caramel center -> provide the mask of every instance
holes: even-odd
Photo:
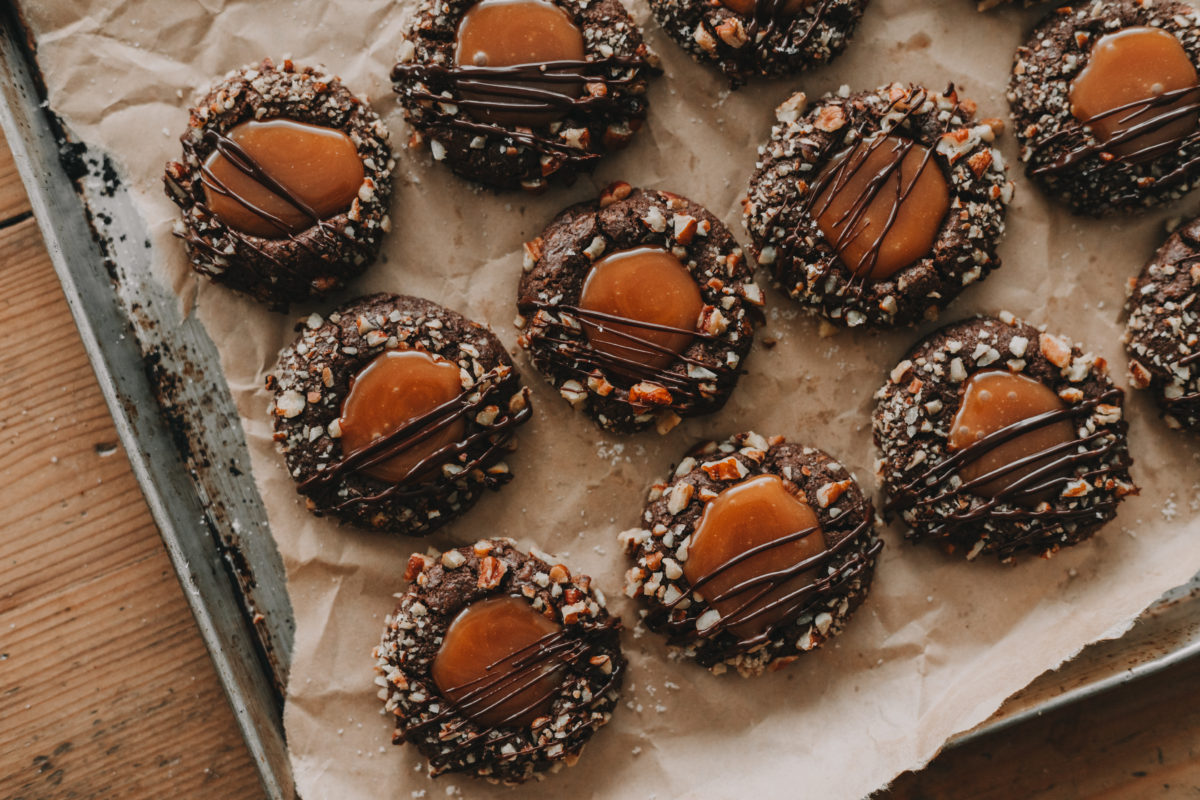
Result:
[[[349,208],[364,180],[363,164],[352,141],[340,130],[282,119],[263,121],[251,120],[235,126],[204,163],[203,181],[208,208],[227,225],[246,234],[268,238],[283,238],[300,232]]]
[[[417,350],[385,351],[371,361],[354,377],[342,407],[340,422],[343,452],[349,454],[362,449],[376,440],[394,433],[443,404],[461,396],[462,385],[458,367],[447,360]],[[465,432],[465,423],[461,416],[448,413],[426,423],[403,439],[412,443],[395,456],[363,470],[366,474],[393,483],[402,483],[411,476],[415,477],[434,464],[422,465],[424,461],[441,448],[461,440]]]
[[[648,246],[615,252],[600,259],[593,265],[585,280],[579,304],[581,309],[633,321],[617,322],[586,314],[582,316],[584,330],[591,347],[602,356],[602,366],[621,374],[644,377],[646,372],[668,368],[693,339],[692,334],[678,331],[695,331],[703,304],[699,289],[687,268],[666,249]],[[672,328],[677,331],[662,330],[635,324],[640,322]]]
[[[967,382],[961,404],[953,420],[949,440],[949,450],[954,451],[969,447],[987,435],[1040,414],[1067,408],[1055,392],[1035,379],[1001,370],[988,370],[974,373]],[[959,472],[964,482],[975,480],[1015,462],[1076,438],[1072,422],[1061,420],[1031,430],[968,459]],[[1008,472],[971,489],[971,493],[994,498],[1004,493],[1018,481],[1063,456],[1061,452]],[[1051,475],[1035,477],[1025,488],[1030,488],[1045,482]],[[1031,497],[1035,501],[1042,499],[1040,493]]]
[[[815,568],[790,576],[786,571],[827,549],[817,516],[802,495],[791,494],[777,475],[761,475],[727,488],[708,504],[692,537],[683,571],[689,583],[718,611],[728,630],[745,641],[759,635],[779,621],[795,613],[804,603],[803,588],[819,577]],[[781,543],[749,557],[743,557],[751,549],[777,541]],[[743,587],[744,583],[771,576],[770,580]]]
[[[460,67],[506,67],[560,61],[583,61],[585,56],[583,34],[564,10],[548,0],[481,0],[467,11],[458,27],[454,62]],[[473,116],[483,121],[503,125],[537,126],[549,124],[565,115],[566,100],[579,97],[583,86],[579,80],[553,76],[538,80],[513,75],[491,76],[482,73],[477,76],[468,75],[460,78],[459,86],[465,109]]]
[[[1197,85],[1197,71],[1177,38],[1169,32],[1154,27],[1132,27],[1102,36],[1093,44],[1087,64],[1070,86],[1071,114],[1090,127],[1094,135],[1112,153],[1133,161],[1159,156],[1171,148],[1166,146],[1182,139],[1197,128],[1196,92],[1177,92]],[[1173,91],[1170,97],[1156,100]]]
[[[751,17],[755,16],[759,5],[764,5],[771,0],[720,0],[722,5],[737,13]],[[777,19],[790,19],[794,17],[803,9],[814,4],[818,0],[777,0],[783,6],[775,15]]]
[[[868,280],[883,280],[930,253],[949,207],[950,199],[947,181],[927,148],[906,138],[886,134],[863,140],[851,150],[835,158],[819,177],[820,187],[811,209],[822,233],[851,272]]]
[[[522,597],[502,596],[477,601],[464,608],[451,622],[433,662],[432,676],[442,695],[457,705],[464,715],[486,727],[524,727],[548,712],[560,685],[561,661],[545,658],[539,642],[560,631],[560,626],[537,612]]]

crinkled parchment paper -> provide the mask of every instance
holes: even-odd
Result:
[[[813,74],[729,93],[714,72],[696,65],[655,27],[643,0],[631,0],[667,72],[652,85],[650,122],[628,150],[604,162],[595,176],[535,197],[479,191],[403,145],[408,136],[386,78],[411,1],[40,0],[26,5],[53,104],[79,138],[114,155],[143,206],[162,278],[200,317],[219,346],[250,445],[254,471],[287,569],[299,629],[285,719],[298,783],[305,798],[413,797],[459,791],[473,797],[516,796],[468,777],[425,778],[414,751],[389,746],[392,725],[375,696],[371,656],[409,553],[427,544],[360,532],[306,514],[272,446],[262,383],[296,319],[333,302],[277,314],[194,278],[169,231],[176,211],[161,192],[161,165],[177,155],[188,102],[216,76],[266,55],[323,63],[372,100],[389,124],[397,151],[397,186],[384,258],[345,295],[384,290],[421,294],[490,324],[511,347],[521,246],[559,210],[616,179],[680,192],[708,206],[745,241],[738,202],[778,103],[797,87],[814,96],[846,83],[857,90],[896,80],[961,85],[986,116],[1007,116],[1003,94],[1012,54],[1038,13],[1008,9],[978,16],[970,0],[875,0],[846,56]],[[522,790],[520,797],[747,797],[757,792],[855,799],[932,757],[948,736],[984,720],[1010,694],[1098,638],[1119,635],[1159,593],[1190,578],[1200,565],[1200,495],[1197,441],[1168,435],[1147,397],[1130,398],[1131,445],[1143,494],[1124,503],[1117,519],[1091,541],[1047,560],[1027,559],[1014,567],[944,558],[935,548],[908,546],[891,527],[871,595],[842,638],[779,672],[752,680],[713,676],[689,663],[670,660],[659,638],[636,629],[637,611],[621,593],[624,560],[614,537],[637,522],[645,491],[697,439],[748,428],[821,446],[847,463],[869,489],[874,485],[869,425],[872,393],[919,332],[851,332],[820,339],[817,323],[773,291],[763,338],[779,340],[770,351],[757,344],[741,384],[723,413],[684,424],[668,435],[606,436],[570,409],[517,357],[534,387],[536,417],[521,431],[513,482],[428,542],[440,547],[498,534],[537,544],[597,579],[631,627],[624,640],[631,662],[625,703],[575,767]],[[1168,217],[1196,213],[1197,199],[1129,220],[1072,220],[1019,175],[1002,269],[958,299],[944,319],[1004,309],[1064,333],[1107,358],[1122,381],[1126,362],[1119,341],[1124,285],[1159,245]],[[1006,136],[1003,151],[1014,162],[1015,144]]]

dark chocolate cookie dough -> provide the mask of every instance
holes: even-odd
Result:
[[[193,269],[215,281],[277,307],[286,307],[287,303],[325,294],[361,273],[376,257],[384,234],[391,228],[388,212],[393,164],[386,126],[364,102],[351,93],[336,76],[312,67],[300,67],[285,59],[278,67],[270,60],[232,72],[215,85],[191,110],[187,131],[182,135],[183,161],[168,163],[164,179],[167,194],[183,211],[174,233],[184,240]],[[289,185],[296,175],[274,174],[279,167],[264,167],[238,136],[245,124],[258,125],[275,121],[290,121],[345,134],[344,145],[361,165],[361,184],[351,185],[344,205],[325,214],[305,201],[304,192]],[[224,198],[258,218],[250,233],[225,219],[212,208]],[[260,190],[276,195],[277,203],[269,209],[245,200],[246,178]],[[208,162],[220,155],[236,174],[222,178]]]
[[[1004,213],[1013,191],[1002,156],[991,144],[1004,126],[997,120],[974,121],[976,106],[950,89],[946,94],[894,83],[871,92],[828,94],[809,107],[804,93],[795,94],[776,109],[777,120],[749,186],[743,206],[755,256],[786,293],[806,307],[842,326],[903,325],[932,318],[966,287],[1000,265],[995,248],[1004,231]],[[918,218],[929,247],[918,247],[892,271],[876,269],[893,247],[892,233],[912,196],[910,180],[918,189],[928,177],[945,213]],[[857,190],[852,182],[876,170],[882,179]],[[826,220],[841,227],[841,233],[825,233]],[[850,247],[858,248],[851,261]]]
[[[714,63],[728,76],[735,87],[753,76],[776,77],[791,74],[829,62],[844,50],[869,0],[720,0],[650,0],[651,7],[658,22],[671,37],[701,62]]]
[[[663,191],[634,189],[624,182],[607,187],[598,201],[579,204],[562,212],[538,237],[525,245],[525,265],[518,292],[520,343],[531,355],[534,364],[572,405],[583,409],[608,431],[629,432],[655,425],[664,434],[684,417],[714,412],[724,405],[735,386],[753,338],[753,322],[764,299],[739,245],[725,226],[708,211],[685,198]],[[679,341],[683,346],[657,365],[629,361],[655,332],[651,319],[607,316],[584,307],[585,288],[598,263],[646,247],[675,260],[694,297],[696,315],[678,319],[674,328],[685,333]],[[593,337],[605,325],[622,318],[628,327],[625,349],[597,346]],[[634,287],[652,305],[663,288],[650,282]]]
[[[1131,284],[1127,307],[1128,317],[1126,338],[1131,384],[1140,389],[1151,389],[1164,412],[1164,419],[1170,427],[1200,431],[1200,274],[1200,220],[1194,220],[1174,232]]]
[[[649,106],[645,94],[648,79],[658,72],[658,58],[643,41],[641,31],[618,0],[552,0],[582,35],[582,57],[514,66],[456,64],[458,30],[477,0],[423,0],[400,48],[392,79],[406,118],[415,131],[414,142],[428,142],[433,157],[463,177],[495,187],[540,191],[554,175],[569,182],[580,171],[592,169],[603,154],[626,145],[643,123]],[[525,104],[512,113],[511,103]]]
[[[315,314],[298,324],[299,338],[281,353],[275,372],[266,379],[274,398],[271,408],[277,445],[310,510],[367,527],[415,536],[426,535],[471,508],[485,488],[497,488],[512,478],[503,459],[515,445],[514,431],[529,418],[528,393],[501,342],[487,328],[433,302],[409,296],[378,294],[358,299],[323,317]],[[385,355],[409,352],[424,354],[441,366],[457,368],[458,376],[447,401],[418,416],[402,418],[402,427],[385,427],[385,434],[347,452],[344,444],[348,396],[366,369]],[[402,476],[389,478],[371,474],[396,458],[410,458],[416,461]],[[434,451],[436,434],[446,437]],[[459,426],[457,436],[446,434]]]
[[[594,732],[609,721],[617,703],[626,664],[619,645],[620,619],[608,615],[603,598],[586,575],[575,575],[546,555],[519,553],[510,540],[484,540],[431,557],[413,554],[404,577],[412,583],[387,621],[381,643],[374,652],[380,696],[388,712],[396,717],[395,743],[410,742],[428,759],[429,773],[463,772],[514,785],[545,771],[573,764]],[[507,597],[536,613],[541,638],[520,650],[488,662],[501,673],[446,687],[438,663],[465,608]],[[550,675],[549,689],[525,704],[517,686],[536,679]]]
[[[752,432],[699,446],[683,459],[666,482],[653,485],[640,527],[623,532],[619,538],[633,564],[626,574],[626,595],[641,598],[647,609],[645,625],[666,635],[670,643],[718,675],[732,666],[745,676],[782,666],[841,632],[868,592],[881,543],[875,535],[875,510],[852,475],[824,452],[775,437],[769,440]],[[710,513],[727,513],[742,521],[757,511],[747,506],[728,506],[713,512],[730,495],[765,479],[768,484],[776,478],[775,493],[786,492],[801,512],[806,507],[815,520],[797,530],[782,521],[750,550],[743,539],[719,552],[705,541],[697,551],[697,532],[702,526],[722,523]],[[786,552],[783,548],[796,545],[800,536],[813,542],[812,550]],[[753,516],[753,525],[761,529],[772,522],[768,512],[766,517]],[[757,564],[749,559],[771,557],[778,553],[779,561]],[[691,567],[703,558],[705,562],[694,574]],[[768,505],[778,505],[778,498],[770,497]],[[734,573],[742,564],[748,572]]]
[[[978,317],[946,326],[923,340],[895,367],[878,394],[873,434],[880,456],[877,469],[890,501],[884,510],[899,513],[914,540],[934,539],[972,559],[987,552],[1007,561],[1021,551],[1045,556],[1084,540],[1114,517],[1121,498],[1137,490],[1130,479],[1122,391],[1109,380],[1104,360],[1003,313],[1000,318]],[[1034,393],[1043,404],[986,428],[970,421],[969,414],[1000,412],[1002,397],[1015,382],[1017,390]],[[1004,389],[977,382],[1004,379]],[[973,390],[977,399],[969,406],[964,399]]]
[[[1200,61],[1200,14],[1190,5],[1171,1],[1099,0],[1051,10],[1016,54],[1008,95],[1021,154],[1027,173],[1049,193],[1078,213],[1099,216],[1171,202],[1190,190],[1200,177],[1200,138],[1195,111],[1200,108],[1200,87],[1196,86],[1194,68]],[[1145,100],[1125,102],[1103,113],[1084,112],[1071,88],[1093,61],[1097,41],[1120,30],[1148,27],[1174,36],[1181,48],[1179,57],[1192,64],[1192,75],[1181,88],[1172,83],[1166,92],[1148,90]],[[1123,143],[1100,125],[1119,124],[1130,132],[1135,124],[1152,136],[1161,130],[1163,141],[1128,139]],[[1135,72],[1143,67],[1126,58],[1111,61],[1114,72]],[[1100,75],[1101,89],[1120,82]]]

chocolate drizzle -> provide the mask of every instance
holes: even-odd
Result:
[[[896,223],[901,208],[915,187],[921,175],[932,160],[934,149],[927,148],[920,165],[906,186],[900,174],[905,159],[916,143],[907,137],[894,144],[888,155],[889,159],[869,181],[866,190],[855,198],[851,206],[836,222],[844,226],[832,246],[838,252],[862,232],[857,229],[865,213],[891,178],[896,177],[896,194],[884,225],[858,263],[851,270],[851,286],[861,287],[874,273],[884,241]],[[822,216],[849,181],[862,167],[871,155],[879,150],[887,141],[887,136],[880,134],[860,154],[856,151],[844,157],[830,173],[815,182],[810,194],[808,212],[815,218]],[[813,208],[816,198],[826,188],[830,189],[821,208]]]
[[[1173,411],[1182,409],[1186,413],[1192,413],[1194,408],[1200,409],[1200,390],[1175,397],[1162,396],[1162,400],[1167,409]],[[1178,367],[1188,367],[1200,361],[1200,350],[1196,350],[1180,358],[1176,363]]]
[[[203,141],[209,144],[235,168],[284,200],[290,205],[307,216],[310,221],[310,226],[315,225],[324,229],[322,218],[309,204],[283,184],[273,178],[266,169],[232,138],[212,128],[204,130]],[[274,226],[282,233],[289,236],[297,232],[283,220],[238,194],[218,178],[207,165],[201,162],[201,172],[205,189],[231,199],[255,215]]]
[[[343,453],[341,457],[299,483],[298,490],[306,495],[323,494],[337,488],[346,474],[355,473],[395,457],[434,435],[459,419],[466,420],[472,427],[463,439],[448,444],[427,455],[412,466],[401,480],[374,494],[353,497],[333,505],[331,510],[339,511],[358,503],[369,503],[388,498],[408,498],[437,495],[454,490],[453,480],[448,482],[436,468],[448,465],[457,467],[456,475],[479,469],[485,469],[500,459],[516,428],[530,417],[531,409],[527,403],[517,411],[503,411],[487,426],[478,422],[475,415],[486,406],[502,398],[501,406],[507,403],[507,397],[520,392],[516,371],[492,369],[481,377],[471,389],[419,416],[393,431],[359,448]]]
[[[1047,492],[1059,493],[1075,480],[1091,483],[1129,465],[1130,461],[1123,445],[1124,421],[1067,442],[1056,444],[1008,463],[966,482],[937,491],[940,486],[968,464],[977,460],[995,448],[1026,433],[1058,422],[1084,419],[1101,404],[1119,402],[1122,395],[1120,389],[1110,388],[1097,396],[1069,407],[1038,414],[999,429],[950,454],[893,492],[884,510],[915,513],[918,519],[907,519],[914,526],[921,525],[933,536],[949,535],[965,528],[976,528],[989,521],[1014,522],[1046,521],[1063,522],[1091,517],[1116,506],[1118,500],[1114,498],[1066,507],[1045,502],[1029,507],[1021,507]],[[992,498],[984,499],[969,494],[971,489],[1031,466],[1037,467],[1011,483]],[[1003,550],[1008,551],[1042,534],[1035,525],[1024,537],[1005,541]],[[959,510],[950,513],[928,512],[924,509],[957,498],[964,498],[957,503]],[[1081,472],[1076,468],[1081,465],[1089,466]]]
[[[507,722],[517,719],[569,687],[570,680],[567,676],[553,689],[539,696],[510,714],[498,725],[480,726],[471,721],[471,715],[483,713],[513,699],[551,672],[566,670],[593,671],[591,666],[581,667],[579,662],[597,649],[616,650],[615,640],[620,627],[619,620],[609,617],[600,622],[566,626],[545,636],[487,667],[488,671],[507,662],[513,671],[480,677],[455,689],[471,688],[469,692],[456,702],[442,692],[438,711],[405,728],[404,735],[411,738],[436,725],[443,726],[438,736],[444,743],[442,753],[429,759],[435,769],[462,758],[486,746],[493,747],[530,732],[520,728],[505,728]],[[624,659],[610,657],[611,669],[600,688],[591,690],[593,704],[597,702],[623,679]],[[541,743],[531,743],[506,757],[520,759],[564,740],[551,736]],[[541,727],[535,719],[534,733]]]
[[[1160,129],[1181,118],[1200,112],[1200,84],[1164,92],[1157,96],[1127,103],[1073,124],[1052,133],[1034,143],[1033,148],[1039,149],[1068,137],[1078,137],[1079,141],[1053,160],[1030,169],[1030,175],[1052,175],[1064,172],[1091,156],[1103,153],[1105,162],[1126,165],[1142,163],[1200,141],[1200,134],[1194,131],[1167,141],[1147,146],[1125,155],[1113,153],[1108,148],[1129,142]],[[1155,115],[1119,131],[1104,141],[1084,135],[1086,127],[1094,123],[1120,114],[1117,123],[1124,123],[1147,111],[1158,111]],[[1162,176],[1150,176],[1156,185],[1170,185],[1186,178],[1190,168],[1200,163],[1198,157]],[[1187,101],[1176,107],[1172,106],[1178,101]]]
[[[628,318],[566,304],[555,304],[524,298],[517,303],[521,314],[536,312],[528,333],[531,344],[538,345],[537,354],[558,368],[586,379],[599,371],[616,387],[614,391],[628,397],[629,388],[621,373],[634,376],[638,380],[662,385],[672,395],[669,407],[679,411],[712,401],[737,381],[737,369],[721,364],[710,364],[662,345],[635,334],[609,327],[604,327],[604,323],[617,323],[640,329],[688,335],[706,341],[714,341],[718,338],[711,334]],[[592,347],[583,332],[589,327],[600,329],[630,343],[628,349],[654,352],[674,356],[676,362],[665,368],[653,367],[619,354],[602,352]]]
[[[206,158],[202,157],[195,142],[188,135],[183,137],[184,152],[189,162],[198,163],[203,189],[230,198],[263,220],[278,228],[285,239],[296,244],[319,258],[319,254],[305,236],[296,235],[313,230],[328,241],[335,241],[333,228],[301,198],[273,178],[252,155],[226,134],[209,127],[203,130],[200,141],[216,150],[235,168],[273,192],[309,218],[313,223],[301,231],[293,230],[287,223],[234,192],[205,165]],[[239,231],[229,225],[224,225],[226,232],[238,244],[249,249],[284,273],[295,273],[295,265],[275,256],[262,238]],[[185,236],[189,245],[207,251],[213,257],[224,259],[231,255],[206,239],[190,226]],[[212,219],[219,219],[206,204],[201,193],[193,190],[193,204],[196,209]]]
[[[744,62],[753,60],[766,46],[774,34],[780,31],[785,38],[790,33],[799,15],[789,17],[785,12],[789,0],[755,0],[753,13],[746,31],[750,47],[743,46],[735,51],[739,60]],[[787,42],[792,47],[799,50],[812,38],[818,26],[824,19],[834,0],[820,0],[819,6],[813,11],[812,17],[804,31],[794,42]],[[724,41],[713,31],[716,41]]]
[[[1177,408],[1188,407],[1195,405],[1200,406],[1200,392],[1193,392],[1173,398],[1164,398],[1163,402],[1168,408],[1173,410]]]
[[[647,73],[656,74],[661,71],[641,55],[613,56],[592,60],[563,60],[499,67],[418,63],[401,63],[394,66],[391,76],[396,92],[418,103],[422,114],[429,116],[434,124],[471,134],[508,138],[542,153],[583,161],[595,160],[600,154],[588,147],[580,148],[550,135],[547,131],[521,127],[507,127],[466,118],[459,110],[542,112],[556,111],[577,115],[590,126],[606,117],[622,120],[644,119],[646,103],[632,93],[633,88],[645,81]],[[544,84],[562,84],[565,92],[547,88]],[[576,90],[581,83],[588,89],[582,96],[576,96]],[[470,98],[463,96],[468,92],[482,95]],[[453,112],[442,106],[454,106]]]
[[[1181,344],[1173,335],[1169,341],[1161,344],[1162,350],[1161,355],[1151,356],[1159,363],[1159,368],[1164,374],[1159,377],[1164,384],[1171,384],[1175,378],[1174,370],[1200,363],[1200,349],[1194,349],[1190,352],[1180,356],[1172,361],[1170,349]],[[1168,412],[1180,412],[1190,415],[1200,411],[1200,390],[1175,397],[1166,397],[1160,387],[1159,396],[1162,404]],[[1187,265],[1193,265],[1200,261],[1200,253],[1191,253],[1168,261],[1165,266],[1176,268]],[[1190,235],[1188,229],[1182,229],[1177,234],[1188,247],[1194,249],[1197,245],[1196,239]],[[1194,382],[1197,376],[1191,374],[1190,378]],[[1147,280],[1144,272],[1141,281]],[[1186,305],[1190,297],[1182,302]],[[1131,356],[1136,354],[1130,350]]]
[[[915,187],[920,176],[930,163],[937,148],[928,146],[919,168],[907,186],[898,174],[906,157],[916,143],[913,139],[905,138],[889,152],[889,159],[870,180],[838,222],[844,225],[836,241],[829,243],[835,252],[861,232],[856,230],[864,214],[891,178],[896,177],[896,195],[887,220],[856,266],[848,267],[850,278],[846,284],[860,296],[875,269],[884,240],[896,224],[901,206]],[[781,243],[775,262],[776,279],[780,279],[781,272],[790,262],[796,250],[809,235],[808,229],[828,208],[839,192],[870,156],[887,142],[888,134],[897,130],[926,102],[927,90],[918,88],[911,93],[896,99],[887,107],[882,116],[887,118],[901,101],[907,101],[908,107],[887,131],[880,130],[874,133],[874,139],[860,151],[852,149],[833,168],[826,171],[815,180],[799,204],[799,220]],[[829,152],[847,138],[842,136],[831,139],[812,160],[816,163],[827,163],[838,156]],[[826,276],[834,262],[843,263],[840,255],[826,260],[816,281]],[[869,138],[864,123],[858,126],[858,141]],[[798,204],[792,200],[780,213],[785,218]],[[817,209],[818,198],[826,188],[832,188],[823,204]],[[955,95],[952,83],[945,93],[947,97]],[[946,120],[953,118],[956,107]]]
[[[792,623],[825,599],[834,596],[847,584],[869,569],[884,543],[869,538],[874,522],[875,509],[869,500],[861,500],[845,510],[843,515],[856,512],[861,515],[861,521],[832,546],[787,568],[764,573],[743,581],[704,601],[710,604],[746,595],[731,612],[723,615],[711,626],[699,630],[696,616],[687,614],[678,606],[692,594],[737,565],[764,552],[819,532],[816,526],[800,530],[758,545],[728,559],[694,583],[679,597],[652,610],[646,619],[650,627],[667,629],[670,643],[679,646],[703,639],[713,640],[720,634],[727,633],[726,641],[717,640],[720,650],[716,657],[718,661],[770,641],[779,628]],[[751,608],[756,602],[787,582],[809,571],[817,572],[827,567],[839,556],[844,556],[835,569],[757,608]],[[781,617],[755,636],[739,639],[729,631],[730,627],[750,622],[764,615],[777,613]]]
[[[1172,411],[1181,410],[1188,414],[1200,410],[1200,391],[1195,391],[1175,397],[1162,396],[1162,400],[1167,409]],[[1188,367],[1200,361],[1200,349],[1180,358],[1176,363],[1178,367]]]

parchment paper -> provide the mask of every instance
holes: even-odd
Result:
[[[831,66],[798,79],[755,85],[731,95],[715,72],[695,64],[657,29],[643,0],[630,0],[667,72],[652,85],[650,122],[628,150],[605,162],[595,176],[537,197],[479,191],[403,145],[408,136],[386,80],[410,1],[281,2],[277,0],[60,0],[26,4],[54,107],[83,141],[113,153],[142,204],[162,277],[204,322],[220,349],[250,445],[254,472],[288,571],[298,630],[285,719],[298,785],[305,798],[517,796],[467,777],[425,778],[414,750],[389,746],[392,725],[375,696],[371,655],[409,553],[426,543],[364,533],[306,514],[271,444],[262,382],[296,319],[333,301],[279,315],[194,278],[169,230],[176,211],[160,192],[161,165],[177,155],[188,104],[216,75],[267,55],[325,64],[373,102],[390,126],[397,151],[397,187],[385,257],[344,296],[389,289],[424,295],[490,324],[511,347],[520,246],[564,206],[591,196],[613,179],[674,190],[707,205],[745,241],[738,202],[778,103],[797,87],[814,96],[843,84],[862,89],[895,80],[962,85],[986,116],[1008,117],[1003,95],[1011,57],[1039,12],[1007,9],[979,16],[969,0],[875,0],[847,54]],[[1095,539],[1046,561],[1028,558],[1014,567],[944,558],[935,548],[909,546],[890,528],[870,598],[841,638],[780,672],[752,680],[713,676],[690,663],[669,660],[660,639],[636,628],[636,609],[621,593],[624,560],[614,536],[637,522],[645,491],[697,439],[749,428],[818,445],[843,459],[870,489],[874,484],[869,426],[872,393],[921,331],[818,333],[819,325],[774,291],[769,293],[769,319],[731,403],[721,414],[683,424],[669,435],[607,436],[576,414],[517,357],[534,387],[536,417],[521,432],[513,482],[429,542],[437,548],[500,534],[539,545],[594,576],[632,629],[623,640],[632,662],[625,705],[591,743],[578,766],[521,790],[519,797],[698,797],[797,796],[857,798],[932,757],[948,737],[985,719],[1010,694],[1098,638],[1119,635],[1143,607],[1200,569],[1200,455],[1196,440],[1168,435],[1148,398],[1133,394],[1129,404],[1135,477],[1144,488]],[[1017,174],[1018,189],[1003,250],[1005,266],[957,300],[943,321],[1001,308],[1062,332],[1107,358],[1122,381],[1126,361],[1119,343],[1123,288],[1162,240],[1167,218],[1196,213],[1197,199],[1129,220],[1073,220]],[[1015,143],[1006,136],[1002,150],[1015,163]]]

